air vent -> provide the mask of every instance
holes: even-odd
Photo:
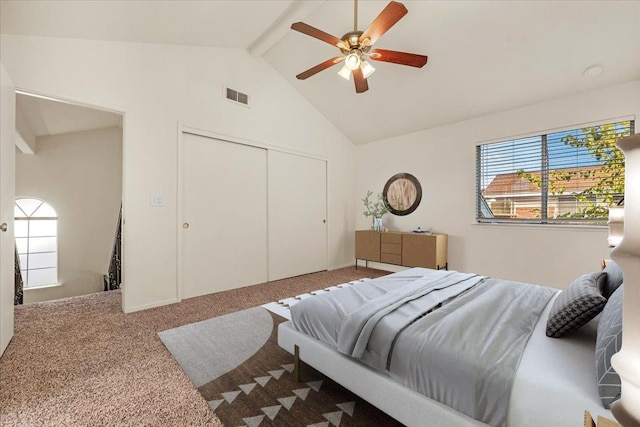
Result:
[[[224,86],[224,92],[227,99],[228,100],[245,106],[249,106],[249,96],[246,94],[234,89]]]

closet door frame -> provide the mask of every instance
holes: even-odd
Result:
[[[184,175],[183,154],[184,143],[183,136],[185,133],[253,147],[267,150],[267,157],[270,150],[314,159],[326,162],[326,208],[325,217],[327,218],[326,237],[326,270],[329,270],[329,243],[328,238],[331,224],[328,219],[328,214],[330,206],[329,201],[329,194],[328,177],[329,166],[327,158],[325,157],[272,145],[267,143],[245,139],[215,132],[192,127],[178,123],[177,130],[177,151],[176,155],[177,163],[177,220],[175,229],[177,242],[177,273],[176,300],[181,301],[183,297],[183,288],[184,284],[183,279],[183,239],[182,224],[184,223],[183,200],[182,186],[184,182]],[[267,218],[267,277],[270,277],[269,266],[269,249],[268,245],[269,239],[268,224],[269,218]],[[267,213],[268,211],[268,200],[267,198]]]

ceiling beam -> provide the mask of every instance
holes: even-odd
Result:
[[[247,51],[253,56],[257,57],[261,57],[290,31],[291,24],[295,22],[302,21],[327,0],[294,0],[284,12],[255,40],[247,47]]]
[[[15,140],[15,144],[16,146],[22,153],[27,154],[33,155],[36,153],[35,148],[30,145],[16,129]]]

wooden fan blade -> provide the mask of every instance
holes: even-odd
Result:
[[[292,29],[315,38],[337,47],[344,44],[344,42],[336,37],[329,34],[309,25],[302,22],[298,22],[291,25]]]
[[[362,93],[368,90],[368,83],[366,79],[364,77],[361,69],[357,68],[352,72],[354,79],[356,91],[358,93]]]
[[[339,57],[335,57],[321,63],[297,75],[297,79],[303,80],[316,74],[319,72],[324,70],[344,60],[344,55]]]
[[[419,68],[423,67],[427,62],[428,58],[427,56],[390,50],[378,49],[374,49],[370,54],[370,59],[378,61],[388,62],[403,65],[411,66]]]
[[[408,12],[405,6],[399,2],[391,1],[375,19],[359,38],[361,43],[367,38],[371,39],[369,45],[373,44]]]

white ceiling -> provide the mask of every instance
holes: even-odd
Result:
[[[376,43],[376,47],[429,55],[428,65],[421,69],[371,61],[377,70],[369,79],[369,91],[356,95],[352,84],[336,75],[338,67],[327,70],[305,81],[297,81],[294,75],[335,55],[337,48],[292,31],[267,53],[266,59],[317,108],[355,143],[367,142],[437,126],[616,83],[640,78],[640,2],[520,1],[487,2],[483,1],[404,1],[409,13]],[[304,21],[339,37],[352,27],[351,9],[345,2],[327,2]],[[360,6],[360,20],[365,28],[383,7],[385,2],[366,2]],[[605,73],[596,78],[586,79],[581,72],[592,64],[602,64]]]
[[[0,23],[2,33],[9,34],[131,42],[176,44],[230,48],[245,48],[260,35],[291,5],[292,1],[244,1],[240,0],[224,1],[180,0],[176,1],[124,0],[2,0]]]
[[[264,58],[307,99],[355,143],[363,143],[480,116],[574,93],[640,78],[640,1],[403,1],[410,12],[376,43],[376,47],[429,55],[429,63],[421,69],[373,61],[377,70],[369,79],[369,92],[356,94],[352,84],[337,75],[339,65],[303,81],[296,80],[295,75],[338,54],[332,46],[288,29],[291,23],[300,20],[339,37],[353,27],[353,2],[340,0],[272,1],[1,1],[0,27],[1,33],[121,41],[181,44],[249,49],[253,54],[267,51]],[[388,1],[360,0],[359,5],[359,27],[363,31]],[[581,73],[592,64],[602,64],[604,72],[596,78],[586,78]],[[270,40],[262,49],[253,49],[260,39]]]
[[[122,115],[91,108],[69,104],[48,99],[17,93],[16,98],[16,107],[20,112],[17,117],[25,120],[32,134],[37,137],[112,127],[122,127]]]

